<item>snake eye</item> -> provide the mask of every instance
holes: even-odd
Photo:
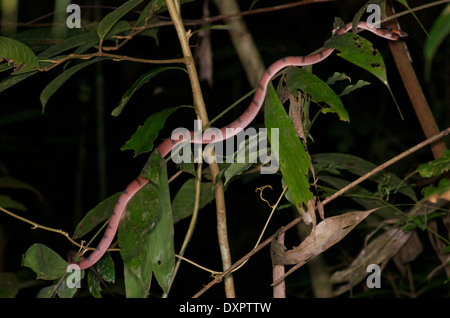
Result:
[[[409,34],[405,32],[397,29],[392,29],[391,31],[396,34],[400,37],[407,37],[408,35]]]

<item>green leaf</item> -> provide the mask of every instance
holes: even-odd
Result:
[[[127,298],[147,298],[148,296],[149,290],[151,286],[151,280],[152,274],[151,270],[148,274],[142,275],[151,278],[143,281],[140,273],[136,274],[132,269],[130,269],[129,265],[125,264],[124,268],[125,293]],[[149,262],[146,264],[150,264]]]
[[[350,81],[351,80],[349,76],[348,76],[344,73],[335,72],[332,76],[327,79],[326,83],[329,85],[335,84],[336,82],[346,80]]]
[[[76,228],[74,234],[74,238],[84,237],[83,236],[91,231],[101,223],[108,219],[112,214],[115,206],[118,199],[122,193],[119,192],[107,198],[95,207],[89,211],[79,223]]]
[[[121,248],[120,252],[126,269],[125,285],[126,287],[127,297],[146,297],[151,285],[152,273],[153,269],[149,251],[151,245],[156,244],[149,239],[149,233],[154,227],[161,213],[159,199],[154,184],[148,183],[132,197],[127,207],[126,213],[119,225],[119,244]]]
[[[146,240],[146,235],[155,225],[159,218],[161,213],[159,199],[154,185],[150,183],[147,183],[131,198],[127,206],[125,215],[123,216],[119,226],[119,244],[121,248],[121,255],[125,263],[128,262],[137,256],[142,254],[142,250],[144,249]]]
[[[14,298],[17,294],[19,291],[20,286],[19,281],[16,276],[15,274],[6,272],[0,272],[0,298]]]
[[[170,194],[167,175],[167,165],[162,165],[160,172],[160,181],[157,187],[157,192],[159,199],[161,210],[161,215],[159,220],[155,226],[149,234],[149,241],[151,244],[149,250],[153,271],[160,287],[166,292],[167,292],[170,281],[172,277],[175,263],[174,234],[173,225],[173,216],[171,207]],[[165,159],[161,157],[161,165]]]
[[[161,8],[165,7],[165,0],[151,0],[144,8],[136,21],[136,27],[139,27],[144,26],[146,19],[151,19]]]
[[[156,113],[149,116],[143,125],[138,127],[136,131],[132,136],[121,148],[121,150],[134,150],[134,157],[142,153],[148,152],[152,151],[154,147],[153,143],[161,129],[163,128],[166,120],[178,107],[172,107]]]
[[[41,198],[41,194],[40,193],[37,189],[22,181],[18,179],[7,176],[2,176],[4,177],[0,177],[0,188],[18,189],[31,191],[32,192],[36,194],[39,198]]]
[[[6,209],[14,209],[20,211],[27,211],[27,208],[21,203],[14,200],[9,196],[0,194],[0,206]]]
[[[330,106],[329,108],[323,108],[322,113],[333,112],[337,113],[340,119],[344,121],[349,121],[349,117],[339,97],[328,85],[315,75],[300,68],[294,67],[289,67],[287,73],[286,79],[287,87],[291,94],[296,95],[298,89],[302,90],[305,93],[310,95],[312,100],[317,103],[323,102]]]
[[[191,178],[185,181],[185,182],[180,188],[172,201],[172,205],[173,217],[175,223],[180,220],[192,215],[195,198],[195,178]],[[202,182],[201,186],[199,207],[200,209],[205,206],[209,203],[214,199],[214,192],[210,190],[214,187],[213,182]]]
[[[26,45],[21,42],[15,40],[4,36],[0,36],[0,59],[6,59],[8,63],[14,65],[17,69],[14,73],[14,75],[23,74],[32,71],[37,70],[39,67],[38,59],[32,50]]]
[[[48,286],[41,289],[36,296],[36,298],[52,298],[56,292],[58,286],[54,284],[55,285]]]
[[[26,79],[31,76],[36,74],[40,72],[36,71],[32,71],[34,72],[29,72],[24,74],[16,75],[11,75],[7,77],[0,82],[0,92],[2,92],[16,84]]]
[[[127,297],[146,297],[149,290],[153,272],[162,289],[167,290],[169,281],[172,275],[175,259],[173,236],[173,222],[168,185],[166,166],[161,164],[164,159],[160,157],[158,185],[150,182],[139,191],[135,196],[141,193],[141,197],[133,198],[128,207],[136,210],[128,213],[119,228],[119,241],[121,248],[121,254],[125,263],[125,281]],[[151,217],[156,215],[156,210],[160,211],[158,220]]]
[[[150,71],[146,73],[139,77],[125,93],[122,98],[118,106],[113,110],[111,114],[116,117],[119,116],[123,109],[130,99],[133,94],[146,83],[151,79],[163,72],[167,70],[173,69],[177,69],[187,71],[183,68],[177,67],[161,67]]]
[[[61,298],[73,298],[77,291],[77,288],[71,288],[67,286],[66,281],[66,277],[64,276],[60,278],[58,282],[54,283],[54,285],[52,285],[56,287],[56,291],[57,295]],[[81,271],[80,279],[84,278],[85,271]],[[53,297],[53,296],[54,295],[50,296]]]
[[[121,20],[122,21],[118,21],[110,30],[107,35],[105,39],[114,39],[114,36],[120,34],[125,34],[129,33],[126,31],[131,31],[133,28],[131,24],[127,21]]]
[[[79,64],[68,69],[51,81],[44,89],[41,93],[40,99],[42,107],[43,112],[47,103],[51,96],[72,76],[79,71],[88,66],[94,63],[96,63],[109,58],[100,57],[95,59],[85,62]]]
[[[342,170],[347,171],[358,176],[362,176],[378,167],[374,164],[361,158],[352,155],[337,153],[322,153],[320,154],[315,154],[311,156],[316,174],[322,174],[325,172],[336,174]],[[377,183],[377,184],[393,190],[399,188],[399,192],[408,197],[414,201],[417,201],[415,193],[413,189],[396,176],[387,172],[382,172],[370,177],[369,180]]]
[[[109,253],[105,253],[105,254],[95,265],[95,269],[98,273],[94,273],[94,271],[89,271],[87,278],[88,288],[90,292],[93,296],[97,298],[101,298],[101,293],[103,285],[100,280],[100,277],[104,281],[110,283],[115,281],[115,268],[114,263]]]
[[[355,90],[367,85],[371,85],[369,84],[371,83],[366,81],[360,80],[359,79],[357,83],[353,85],[349,85],[345,87],[343,91],[339,94],[339,96],[343,96],[348,94]]]
[[[385,219],[390,219],[398,217],[399,213],[403,213],[379,197],[375,194],[364,188],[360,186],[356,186],[351,189],[345,193],[345,196],[349,196],[352,200],[359,204],[363,207],[367,209],[377,209],[376,213]],[[338,178],[326,175],[319,175],[318,178],[321,183],[323,182],[332,186],[336,191],[341,189],[350,184],[350,182],[341,178]],[[334,194],[330,190],[327,195]]]
[[[441,13],[434,23],[430,31],[429,37],[426,38],[423,49],[425,58],[425,78],[429,81],[432,61],[437,50],[444,40],[450,33],[450,4],[445,7],[445,8]]]
[[[247,138],[246,138],[241,141],[239,137],[237,142],[240,142],[236,150],[232,156],[232,163],[225,163],[221,169],[219,176],[225,178],[224,186],[227,186],[233,177],[240,175],[245,171],[249,169],[252,165],[258,161],[258,157],[261,158],[260,155],[261,153],[266,154],[270,152],[270,148],[266,147],[262,148],[264,143],[260,143],[261,138],[267,138],[267,136],[265,135],[249,133]],[[230,159],[223,158],[224,162]]]
[[[101,42],[104,39],[111,29],[123,16],[143,1],[141,0],[129,0],[118,8],[103,18],[98,25],[97,29],[97,33]]]
[[[37,275],[37,279],[52,280],[57,279],[65,275],[68,263],[63,259],[55,252],[44,245],[37,243],[31,246],[26,252],[23,256],[22,261],[22,265],[31,268]]]
[[[275,155],[284,179],[293,198],[293,204],[298,208],[312,198],[313,196],[309,188],[309,184],[307,176],[309,170],[310,162],[306,152],[300,140],[297,136],[294,128],[272,85],[269,83],[267,95],[265,102],[265,125],[268,130],[268,133],[272,151]],[[279,132],[279,136],[278,141],[273,135],[272,128],[277,128]],[[278,143],[278,151],[275,150]]]
[[[420,164],[417,169],[416,169],[423,178],[429,178],[434,176],[438,176],[450,170],[450,150],[446,150],[443,155],[439,158],[431,161],[427,163]]]
[[[432,195],[436,195],[438,196],[446,192],[450,191],[450,180],[443,178],[445,179],[441,179],[436,187],[434,185],[430,185],[424,188],[423,191],[424,197],[428,197]]]
[[[388,83],[386,70],[383,58],[377,49],[367,40],[353,33],[347,33],[333,37],[325,43],[325,48],[334,48],[338,51],[337,55],[356,65],[368,71],[382,81],[389,91],[393,99],[402,120],[404,120],[402,113],[398,104]]]
[[[388,86],[385,64],[381,54],[369,41],[360,36],[353,33],[346,33],[341,35],[333,37],[325,43],[325,48],[334,48],[338,51],[337,55],[354,64],[370,72],[379,79],[387,86]]]

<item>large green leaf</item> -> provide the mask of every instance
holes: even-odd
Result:
[[[148,170],[144,171],[143,176],[157,181],[157,183],[150,182],[140,190],[130,202],[127,208],[127,214],[119,228],[119,241],[125,266],[125,282],[127,297],[147,297],[150,288],[153,272],[162,289],[166,291],[173,271],[175,259],[173,236],[173,222],[168,185],[166,166],[162,164],[163,160],[156,151],[151,155],[159,158],[158,173],[157,177],[147,175]]]
[[[147,233],[156,225],[161,213],[159,199],[154,185],[150,183],[147,183],[131,198],[127,206],[125,215],[123,216],[119,226],[119,244],[121,248],[121,256],[126,263],[142,254],[142,250],[145,248],[145,244],[147,237]]]
[[[153,265],[151,261],[149,250],[151,245],[155,243],[148,238],[150,233],[161,214],[158,196],[154,185],[148,182],[140,191],[136,193],[130,201],[127,207],[127,211],[119,226],[119,243],[121,250],[120,252],[126,268],[126,278],[125,282],[127,297],[146,297],[150,288],[152,279]]]
[[[38,243],[35,243],[29,248],[23,256],[22,261],[22,265],[31,268],[37,275],[37,279],[52,280],[57,279],[65,275],[67,269],[68,263],[63,259],[55,252],[46,246]]]
[[[168,184],[167,169],[167,165],[164,164],[164,159],[160,157],[158,152],[154,151],[152,155],[159,158],[159,166],[161,167],[159,171],[159,181],[156,185],[161,211],[161,215],[159,220],[155,226],[149,234],[149,242],[151,242],[149,250],[153,271],[160,287],[166,292],[167,292],[174,268],[175,262],[174,234],[173,227],[173,216],[171,206],[170,193]],[[143,176],[147,177],[144,173]]]
[[[172,202],[172,206],[174,222],[176,222],[193,214],[193,210],[195,198],[195,178],[190,178],[182,185],[174,197]],[[203,207],[209,203],[214,199],[214,193],[212,190],[214,186],[212,182],[202,182],[201,186],[200,195],[200,199],[199,208]]]
[[[323,108],[322,113],[335,112],[342,121],[349,121],[349,116],[338,95],[323,81],[315,75],[303,69],[295,67],[289,67],[287,72],[286,81],[287,87],[291,94],[296,95],[297,90],[301,90],[305,93],[310,95],[312,100],[317,103],[322,102],[326,103],[330,108]]]
[[[18,41],[8,37],[0,36],[0,59],[4,59],[7,60],[8,64],[12,65],[18,69],[14,72],[14,76],[15,75],[23,74],[28,72],[37,70],[39,67],[38,59],[32,50],[26,45]]]
[[[310,162],[306,152],[297,134],[271,83],[268,87],[265,103],[265,125],[268,130],[269,139],[272,147],[271,148],[279,164],[283,177],[287,184],[289,191],[292,196],[293,204],[298,208],[312,198],[313,196],[309,188],[309,183],[307,178]],[[272,128],[277,128],[279,132],[279,137],[277,141],[273,135]],[[276,142],[279,146],[276,152]]]
[[[333,48],[338,51],[337,55],[358,66],[368,71],[379,79],[388,89],[395,103],[401,119],[403,120],[403,116],[399,106],[395,99],[387,79],[387,74],[383,58],[379,51],[367,40],[353,33],[346,33],[341,35],[332,37],[325,44],[325,48]]]

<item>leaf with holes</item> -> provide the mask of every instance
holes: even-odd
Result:
[[[338,51],[337,55],[354,64],[370,72],[379,79],[388,87],[388,84],[385,64],[381,54],[369,41],[362,37],[353,33],[346,33],[341,35],[332,37],[325,44],[325,48],[333,48]]]

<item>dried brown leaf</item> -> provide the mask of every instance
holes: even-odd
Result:
[[[291,273],[302,266],[310,260],[340,241],[362,221],[376,209],[365,211],[358,211],[350,212],[340,215],[327,218],[322,221],[313,229],[308,237],[298,246],[290,250],[286,251],[284,246],[274,240],[271,245],[272,261],[275,264],[297,264],[284,275],[274,282],[273,286],[277,284],[283,279]]]

